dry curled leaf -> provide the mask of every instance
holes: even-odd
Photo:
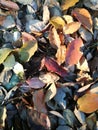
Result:
[[[94,93],[88,93],[84,95],[78,99],[77,103],[80,111],[87,113],[91,113],[97,110],[98,108],[98,94]]]
[[[61,43],[60,38],[58,34],[56,29],[55,28],[55,27],[51,28],[50,28],[48,37],[50,42],[51,46],[56,49],[59,48]]]
[[[83,45],[83,42],[81,38],[78,38],[74,40],[69,44],[68,45],[66,52],[66,56],[65,61],[66,65],[71,66],[78,63],[78,62],[82,56],[84,54],[80,51],[80,47],[84,46]]]
[[[70,7],[74,6],[79,0],[62,0],[61,6],[62,10],[66,10]]]
[[[64,35],[65,34],[72,34],[78,30],[80,28],[81,24],[80,22],[72,22],[68,24],[66,24],[63,28]]]
[[[87,9],[83,8],[75,8],[72,12],[72,14],[80,23],[92,33],[93,33],[93,24],[91,16]]]

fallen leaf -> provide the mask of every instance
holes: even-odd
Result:
[[[49,87],[47,91],[46,90],[45,98],[45,102],[47,102],[53,98],[56,94],[57,91],[55,83],[53,82]]]
[[[47,112],[46,106],[44,100],[45,97],[43,89],[39,90],[38,90],[34,92],[33,97],[34,106],[38,112],[44,113],[48,113]]]
[[[61,6],[62,10],[66,10],[70,7],[74,6],[79,0],[62,0]]]
[[[55,111],[50,111],[48,112],[58,117],[63,119],[64,121],[64,118],[59,112]]]
[[[36,77],[26,80],[26,83],[31,87],[29,88],[33,88],[36,89],[41,88],[45,86],[45,82],[44,84],[38,77]]]
[[[13,50],[14,49],[6,48],[1,48],[0,51],[0,64],[3,63],[3,62],[7,57]]]
[[[80,46],[81,48],[83,46],[83,42],[81,38],[78,38],[74,40],[70,43],[68,45],[66,52],[65,64],[68,66],[71,66],[78,63],[83,54],[80,50]]]
[[[91,113],[97,110],[98,108],[98,94],[94,93],[88,93],[84,95],[78,99],[77,103],[80,111],[84,112],[85,113]]]
[[[49,39],[49,41],[52,47],[55,49],[59,48],[61,43],[60,38],[58,34],[56,29],[54,28],[56,27],[51,27],[53,28],[50,28],[48,37]]]
[[[66,24],[63,28],[64,35],[65,34],[72,34],[78,30],[80,28],[81,24],[80,22],[72,22],[68,24]]]
[[[65,23],[65,22],[62,17],[58,16],[54,16],[50,19],[50,23],[57,29],[62,29],[64,27]]]
[[[93,22],[90,14],[87,9],[83,8],[75,8],[72,12],[72,14],[80,23],[92,33],[93,33]]]
[[[72,16],[68,15],[63,15],[64,20],[68,23],[66,24],[73,22],[74,21]]]
[[[30,57],[33,56],[35,52],[36,52],[38,47],[37,42],[38,41],[33,40],[35,41],[31,41],[24,43],[22,47],[18,50],[19,58],[22,62],[26,62],[30,60],[28,59],[32,58]]]
[[[65,62],[66,52],[66,46],[65,45],[61,45],[57,50],[56,56],[57,60],[57,61],[59,65]]]

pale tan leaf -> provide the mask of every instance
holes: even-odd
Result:
[[[74,6],[79,0],[62,0],[61,6],[62,10],[66,10],[70,7]]]
[[[73,17],[69,15],[63,15],[64,20],[68,23],[66,24],[73,22],[74,22]]]
[[[72,34],[78,30],[80,28],[81,24],[80,22],[72,22],[68,24],[66,24],[63,28],[63,32],[66,34]]]
[[[55,28],[56,27],[51,28],[49,31],[49,35],[48,36],[51,46],[56,49],[59,48],[61,43],[60,38],[58,34],[56,29]]]
[[[47,102],[53,98],[56,94],[57,90],[55,84],[56,83],[52,83],[47,91],[45,95],[45,102]]]

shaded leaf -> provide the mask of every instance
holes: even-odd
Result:
[[[48,37],[49,39],[49,41],[52,47],[56,49],[59,48],[61,43],[60,38],[58,34],[56,29],[55,28],[55,27],[51,28],[50,28]]]
[[[45,97],[43,89],[40,90],[36,91],[35,91],[33,95],[33,98],[34,106],[38,112],[44,113],[48,113],[47,112],[46,106],[44,100]]]
[[[65,23],[66,22],[62,19],[63,18],[59,16],[55,16],[50,19],[50,23],[57,29],[62,29],[64,27]]]
[[[80,111],[84,112],[85,113],[91,113],[97,110],[98,108],[98,94],[94,93],[88,93],[84,95],[78,99],[77,103]]]
[[[79,0],[62,0],[61,6],[62,10],[66,10],[70,7],[74,6]]]
[[[64,35],[65,34],[72,34],[78,30],[80,28],[81,24],[80,22],[72,22],[68,24],[66,24],[63,28]]]
[[[81,58],[83,54],[80,50],[80,46],[81,48],[83,46],[83,42],[81,38],[78,38],[74,40],[69,44],[68,45],[66,52],[66,56],[65,61],[66,65],[73,66],[71,65],[77,64],[80,59]]]
[[[26,80],[26,83],[31,87],[29,88],[33,88],[36,89],[41,88],[45,86],[45,82],[44,84],[38,77],[34,77],[36,78],[33,78]]]
[[[45,95],[45,102],[47,102],[53,98],[56,94],[57,91],[55,83],[52,83],[49,87]]]
[[[3,63],[3,62],[7,57],[13,50],[9,48],[1,48],[0,51],[0,64]]]
[[[61,45],[57,50],[56,56],[58,64],[60,64],[64,63],[66,55],[66,46],[65,45]]]
[[[92,27],[93,29],[93,24],[91,16],[87,9],[83,8],[75,8],[72,12],[72,14],[80,23],[92,33],[93,33]]]
[[[24,43],[22,47],[18,50],[19,58],[22,62],[26,62],[30,60],[28,59],[32,58],[30,57],[33,56],[35,52],[36,52],[38,47],[37,42],[38,41],[30,41],[25,43]]]

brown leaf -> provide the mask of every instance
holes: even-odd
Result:
[[[36,78],[33,78],[26,80],[26,82],[29,86],[31,88],[37,89],[41,88],[45,86],[45,82],[44,84],[38,77],[34,77]]]
[[[50,27],[48,38],[49,36],[49,40],[52,47],[56,49],[59,48],[61,43],[60,38],[58,34],[56,29],[55,28],[55,27],[51,28]]]
[[[65,61],[66,65],[71,66],[78,63],[78,62],[82,56],[84,54],[80,51],[80,47],[84,46],[83,45],[83,42],[81,38],[78,38],[74,40],[69,44],[68,45],[66,52],[66,56]]]
[[[0,16],[0,24],[1,26],[6,18],[6,16]]]
[[[63,32],[66,34],[72,34],[78,30],[80,28],[81,24],[80,22],[72,22],[68,24],[66,24],[63,28]]]
[[[89,11],[84,8],[75,8],[72,12],[72,14],[80,23],[92,33],[93,33],[92,27],[93,29],[93,24],[91,16],[89,12],[87,12]]]
[[[44,100],[45,97],[43,89],[39,90],[38,90],[34,92],[33,97],[34,106],[38,112],[44,113],[48,113],[47,112],[46,106]]]
[[[65,45],[61,45],[57,50],[56,56],[58,64],[60,64],[64,63],[66,54],[66,46]]]
[[[94,93],[88,93],[78,99],[77,104],[78,102],[79,110],[86,113],[91,113],[97,110],[98,108],[98,94]]]

